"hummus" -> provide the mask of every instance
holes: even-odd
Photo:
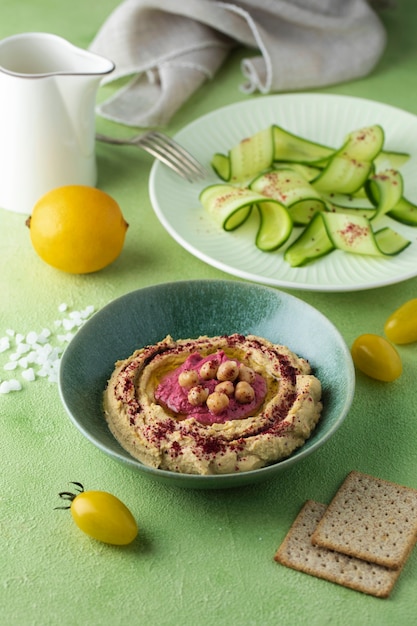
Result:
[[[285,347],[256,336],[235,334],[215,337],[203,337],[175,341],[169,336],[157,344],[140,349],[127,359],[117,362],[104,393],[104,410],[107,423],[113,435],[132,456],[149,466],[189,474],[218,474],[252,470],[286,458],[308,438],[319,420],[322,408],[320,381],[312,374],[310,364]]]

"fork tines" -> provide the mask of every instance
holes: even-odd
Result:
[[[171,138],[156,131],[150,131],[139,138],[138,143],[147,151],[170,167],[180,175],[190,182],[193,182],[207,177],[208,173],[195,157],[179,144]]]

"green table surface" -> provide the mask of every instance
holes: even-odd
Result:
[[[310,498],[326,503],[352,468],[417,489],[417,344],[399,348],[405,369],[401,378],[390,384],[379,383],[358,374],[355,398],[347,419],[331,440],[311,456],[271,481],[234,490],[214,491],[178,490],[145,478],[109,458],[84,438],[70,422],[60,401],[57,384],[41,379],[24,385],[22,391],[0,396],[1,435],[0,440],[0,622],[6,626],[141,624],[150,626],[320,624],[351,625],[416,624],[417,549],[413,552],[389,600],[377,599],[280,566],[272,558],[303,502]],[[153,160],[142,151],[101,145],[97,147],[99,174],[98,186],[117,198],[130,225],[123,253],[115,263],[97,274],[76,276],[54,271],[33,253],[24,216],[0,209],[0,338],[8,328],[21,333],[53,326],[61,302],[78,311],[91,304],[98,309],[116,297],[137,288],[178,279],[229,278],[226,274],[193,257],[173,240],[155,218],[148,194],[148,176]],[[385,54],[370,77],[321,90],[321,92],[357,96],[387,103],[417,114],[417,11],[412,0],[407,0],[381,14],[389,35]],[[85,48],[117,2],[113,0],[95,2],[52,0],[0,0],[0,37],[33,30],[54,32]],[[130,508],[140,524],[140,538],[127,548],[115,548],[94,541],[76,529],[69,512],[53,510],[59,504],[57,494],[75,479],[90,489],[103,489],[118,495]],[[341,332],[349,346],[361,332],[382,333],[385,318],[404,301],[417,296],[417,277],[389,287],[346,293],[292,292],[324,313]],[[227,61],[213,81],[206,83],[174,118],[166,131],[171,134],[208,111],[249,97],[238,91],[242,79],[239,68],[240,50]],[[96,127],[101,131],[129,134],[127,129],[98,118]],[[3,368],[10,354],[0,353],[0,380],[7,377]],[[112,92],[109,86],[98,97]]]

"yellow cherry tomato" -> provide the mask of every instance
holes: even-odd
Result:
[[[373,334],[363,334],[356,338],[351,349],[352,358],[356,367],[367,375],[375,379],[386,382],[390,382],[398,378],[402,372],[402,364],[401,359],[396,349],[384,337]]]
[[[77,493],[61,492],[60,497],[71,502],[68,506],[56,508],[69,508],[76,525],[85,533],[95,539],[108,544],[119,545],[127,545],[135,539],[138,533],[138,526],[133,516],[125,504],[112,494],[101,491],[85,491],[81,483],[74,482],[77,488]]]
[[[405,344],[417,341],[417,298],[415,298],[406,302],[391,314],[386,321],[384,328],[385,333],[389,340],[397,344]]]

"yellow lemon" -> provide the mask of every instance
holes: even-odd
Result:
[[[115,260],[122,250],[128,225],[117,202],[106,193],[94,187],[74,185],[53,189],[40,198],[34,207],[31,215],[26,222],[30,229],[31,242],[38,255],[48,264],[65,272],[79,274],[94,272],[104,268]]]

